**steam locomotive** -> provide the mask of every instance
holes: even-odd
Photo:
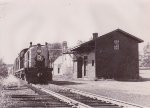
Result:
[[[45,45],[38,44],[36,45],[32,45],[32,42],[30,42],[30,47],[28,48],[23,49],[19,54],[17,58],[16,57],[15,62],[13,68],[13,72],[16,77],[17,75],[17,77],[27,81],[29,83],[47,83],[47,82],[52,80],[52,72],[53,68],[51,66],[50,68],[49,54],[48,45],[46,42]]]

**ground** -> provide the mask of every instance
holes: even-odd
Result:
[[[59,81],[58,85],[67,86],[65,87],[75,88],[89,92],[97,94],[104,96],[113,98],[128,102],[137,104],[145,106],[150,107],[150,70],[142,70],[141,69],[140,74],[142,80],[138,81],[121,81],[109,80],[91,81],[82,81],[84,80],[76,81],[78,80],[70,81],[63,81],[65,82]],[[2,90],[2,86],[0,84],[0,91]],[[0,94],[0,101],[2,98],[2,96]],[[0,103],[1,106],[1,101]]]
[[[30,94],[35,95],[37,95],[35,92],[29,89],[26,89],[28,88],[24,86],[23,83],[22,83],[17,79],[13,76],[12,75],[8,75],[10,76],[6,78],[1,78],[0,76],[0,108],[17,108],[15,107],[14,106],[18,104],[18,101],[12,101],[12,100],[9,96],[17,94],[18,95],[32,95]],[[13,104],[13,107],[12,106]]]
[[[140,70],[141,81],[121,81],[109,80],[91,81],[82,81],[84,80],[76,81],[78,80],[74,81],[73,80],[73,84],[67,84],[67,83],[63,85],[62,83],[61,85],[72,88],[75,88],[89,92],[90,92],[104,96],[113,98],[128,102],[137,104],[150,107],[150,70]]]

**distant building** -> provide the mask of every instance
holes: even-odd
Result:
[[[139,78],[139,62],[138,47],[138,43],[140,43],[144,41],[122,30],[118,29],[113,31],[99,37],[98,38],[98,33],[93,33],[93,40],[91,40],[75,47],[70,50],[74,53],[73,66],[73,70],[74,78],[88,78],[86,79],[105,78],[124,79],[135,79]]]
[[[66,76],[67,77],[67,75],[72,75],[73,69],[73,58],[72,60],[73,56],[74,55],[67,53],[68,49],[67,43],[65,40],[62,44],[62,52],[61,56],[60,56],[54,61],[53,66],[53,76],[55,77],[56,76],[60,76],[64,75],[64,78]],[[68,76],[68,77],[72,77],[73,76]]]
[[[57,58],[54,63],[53,75],[62,75],[66,74],[74,72],[73,71],[73,62],[72,58],[73,56],[69,54],[63,54]]]

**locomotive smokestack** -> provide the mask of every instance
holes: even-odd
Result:
[[[93,40],[97,38],[98,38],[98,33],[93,33]]]
[[[32,42],[30,42],[30,47],[32,47]]]

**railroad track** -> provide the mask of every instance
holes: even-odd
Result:
[[[1,107],[2,108],[34,108],[32,107],[37,108],[71,108],[75,106],[73,104],[69,104],[56,97],[49,94],[50,95],[48,95],[42,91],[37,88],[30,86],[32,85],[24,84],[26,85],[22,85],[19,87],[8,87],[4,88],[3,93],[3,101]]]
[[[52,84],[49,84],[52,86],[46,85],[40,86],[42,85],[27,84],[25,84],[19,88],[10,88],[6,89],[7,95],[5,95],[8,106],[7,108],[30,108],[37,107],[44,108],[42,107],[51,108],[93,108],[147,108],[142,106],[141,106],[125,102],[113,99],[107,98],[102,96],[96,95],[89,93],[81,91],[74,89],[64,87]],[[32,94],[30,90],[34,91],[34,94],[32,91]],[[25,93],[22,92],[26,91],[25,92]],[[46,86],[47,88],[45,88]]]
[[[5,88],[3,92],[5,92],[4,97],[3,96],[5,102],[3,102],[3,108],[32,108],[34,107],[39,108],[45,108],[43,107],[50,108],[93,108],[89,106],[77,101],[72,99],[59,94],[54,92],[47,89],[41,88],[40,87],[33,84],[29,84],[25,83],[19,87],[11,87]]]
[[[50,87],[46,89],[42,87],[39,85],[40,86],[34,85],[38,88],[42,89],[46,92],[48,92],[48,93],[52,91],[54,92],[70,98],[77,101],[79,103],[75,103],[77,104],[82,103],[88,106],[84,108],[92,107],[93,108],[148,108],[143,106],[142,106],[130,103],[129,103],[122,101],[110,98],[109,98],[102,96],[97,95],[82,91],[70,88],[68,88],[52,84],[49,85],[51,85]]]

